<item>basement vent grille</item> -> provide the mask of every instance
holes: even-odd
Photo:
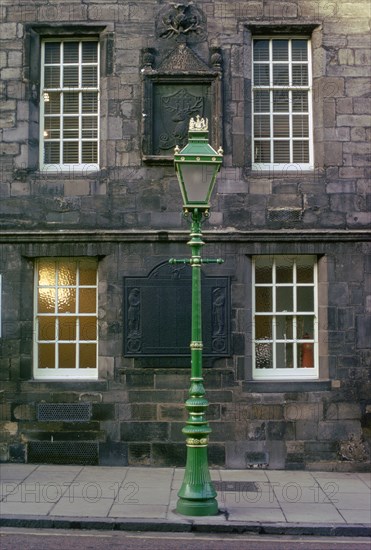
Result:
[[[28,442],[28,463],[61,464],[98,465],[98,447],[97,443],[78,442],[70,442],[66,441],[56,442],[42,441],[44,442]]]
[[[37,419],[41,421],[77,421],[81,422],[90,420],[91,416],[91,403],[39,403],[37,406]]]
[[[274,222],[288,223],[299,222],[302,217],[302,210],[299,208],[279,208],[275,209],[268,209],[268,220]]]

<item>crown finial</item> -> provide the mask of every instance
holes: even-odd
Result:
[[[205,119],[200,117],[200,115],[197,115],[195,120],[193,117],[190,120],[189,127],[189,131],[201,131],[203,132],[208,131],[208,120],[206,117]]]

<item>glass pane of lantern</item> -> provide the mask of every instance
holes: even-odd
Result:
[[[186,164],[182,164],[180,168],[183,178],[185,189],[187,196],[189,202],[207,202],[209,195],[209,191],[215,172],[216,174],[217,165],[208,165]]]

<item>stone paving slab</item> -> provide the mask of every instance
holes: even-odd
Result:
[[[177,493],[184,477],[184,469],[174,468],[157,468],[70,466],[5,464],[0,467],[0,486],[1,526],[17,526],[72,527],[97,529],[102,528],[175,531],[192,530],[230,532],[253,532],[270,533],[357,536],[371,536],[371,476],[366,473],[306,472],[262,470],[210,470],[212,480],[217,481],[219,514],[211,517],[187,517],[176,514]]]

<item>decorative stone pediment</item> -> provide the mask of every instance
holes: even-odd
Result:
[[[179,44],[162,62],[157,69],[162,72],[210,72],[211,70],[209,66],[203,61],[185,44]]]

